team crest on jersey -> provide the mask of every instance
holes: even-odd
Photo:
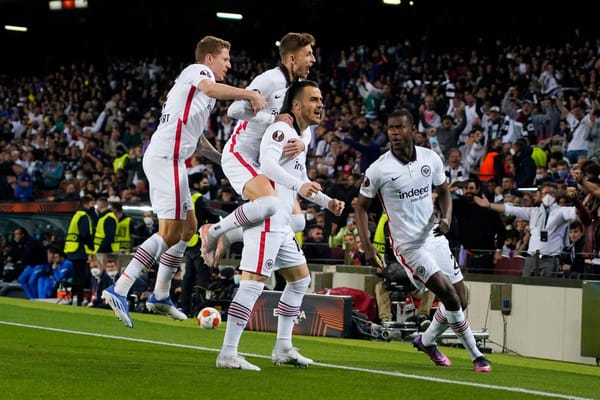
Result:
[[[415,275],[422,278],[424,277],[425,271],[426,271],[424,266],[418,266],[415,270],[414,276]]]
[[[272,259],[268,259],[265,264],[265,267],[264,267],[266,271],[271,271],[273,268],[274,263]]]
[[[278,131],[273,132],[272,137],[273,140],[277,142],[282,142],[284,138],[284,133],[280,130],[276,130]]]
[[[210,72],[206,70],[201,70],[200,73],[201,76],[206,76],[210,77],[212,76]]]
[[[365,187],[369,187],[370,185],[370,181],[368,177],[365,177],[362,184],[364,188]]]
[[[431,170],[430,166],[426,165],[425,165],[421,167],[421,172],[423,176],[427,177],[431,175]]]

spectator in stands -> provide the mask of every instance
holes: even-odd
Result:
[[[556,199],[558,195],[556,184],[550,182],[544,184],[540,189],[543,197],[542,204],[537,207],[518,207],[510,205],[490,203],[488,199],[477,196],[473,197],[474,201],[481,207],[490,209],[511,216],[515,216],[530,222],[530,232],[531,236],[527,251],[528,255],[523,266],[522,276],[533,276],[554,277],[558,271],[559,256],[563,248],[563,240],[567,233],[570,222],[574,221],[579,215],[582,219],[589,214],[582,203],[575,196],[575,206],[565,207],[556,204]],[[588,217],[585,222],[590,222]]]
[[[89,307],[110,308],[101,300],[101,295],[102,291],[116,282],[116,281],[120,275],[120,268],[116,257],[110,255],[103,257],[101,261],[96,257],[91,257],[89,262],[90,274],[90,300],[86,305]]]
[[[315,224],[308,229],[306,239],[303,244],[302,249],[309,263],[328,263],[331,256],[331,250],[325,237],[323,227]]]
[[[462,117],[458,120],[458,124],[455,125],[453,116],[446,114],[442,116],[441,125],[436,130],[436,135],[438,139],[439,145],[445,160],[448,160],[451,149],[456,148],[458,149],[458,138],[465,127],[467,122],[466,117],[464,114],[464,108],[461,109]]]
[[[495,265],[501,258],[502,249],[506,236],[506,229],[499,215],[489,210],[480,208],[473,200],[474,196],[481,196],[480,183],[475,179],[468,179],[464,191],[464,195],[453,200],[453,213],[457,222],[460,242],[466,254],[466,263],[467,271],[471,273],[493,273]]]
[[[332,248],[337,247],[341,247],[346,250],[344,237],[345,238],[346,233],[350,233],[356,236],[358,233],[354,216],[354,212],[350,212],[348,215],[345,226],[339,228],[337,234],[329,236],[329,247]]]
[[[486,150],[479,166],[479,181],[483,183],[492,181],[499,182],[501,181],[503,177],[512,175],[505,160],[502,143],[499,138],[488,140]]]
[[[146,175],[143,169],[142,161],[143,153],[141,144],[130,148],[129,155],[125,162],[124,170],[127,174],[127,185],[136,184],[138,180],[144,180],[148,188]]]
[[[569,228],[569,239],[570,243],[561,251],[559,264],[560,266],[558,277],[581,279],[585,271],[586,259],[589,255],[583,254],[586,240],[584,233],[584,225],[577,219],[570,223]]]
[[[511,153],[513,154],[512,160],[513,160],[515,171],[514,169],[515,183],[518,188],[532,187],[536,174],[536,166],[534,161],[531,157],[532,149],[528,144],[527,139],[519,139],[513,144]]]
[[[125,147],[131,150],[139,146],[141,151],[142,141],[139,118],[132,114],[127,119],[125,122],[125,134],[124,134],[121,142],[125,145]],[[130,151],[130,158],[132,154]]]
[[[31,175],[28,173],[22,165],[18,163],[13,163],[12,168],[15,175],[9,181],[14,191],[14,199],[18,201],[32,201],[34,198],[33,183]]]
[[[483,158],[485,152],[483,135],[481,125],[474,125],[472,129],[469,133],[465,142],[459,149],[462,155],[462,164],[469,175],[470,174],[477,170],[480,163]]]
[[[506,176],[502,178],[500,188],[500,192],[503,196],[512,195],[510,196],[522,197],[523,192],[519,190],[516,184],[514,176]]]
[[[346,204],[351,204],[352,199],[358,196],[358,187],[354,185],[354,178],[350,170],[346,169],[339,174],[337,182],[330,188],[325,190],[326,194],[333,198],[341,200]],[[325,211],[326,219],[326,224],[323,228],[326,235],[332,234],[336,234],[339,228],[346,225],[348,214],[352,211],[351,207],[346,207],[340,216],[336,216],[328,210]]]
[[[360,172],[363,173],[369,165],[379,157],[380,153],[380,145],[370,141],[370,137],[364,134],[359,137],[358,142],[349,135],[338,131],[334,134],[344,143],[348,145],[358,153],[360,160]]]
[[[63,165],[57,158],[57,154],[54,152],[50,152],[47,157],[47,161],[43,165],[41,169],[41,173],[43,180],[43,185],[45,189],[56,189],[59,185],[63,177],[64,170]]]
[[[586,104],[581,101],[576,102],[569,111],[561,101],[557,101],[561,112],[561,118],[566,118],[571,133],[567,139],[567,147],[566,156],[570,164],[572,165],[578,162],[579,156],[587,156],[588,152],[588,143],[585,138],[585,136],[590,125],[590,113],[586,113]]]
[[[447,163],[445,167],[445,174],[448,179],[448,183],[451,184],[455,182],[462,182],[466,181],[469,177],[469,171],[463,166],[462,159],[462,154],[458,148],[453,148],[448,151]]]

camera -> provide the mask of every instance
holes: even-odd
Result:
[[[547,242],[548,240],[548,232],[546,231],[541,231],[540,234],[540,240],[543,242]]]

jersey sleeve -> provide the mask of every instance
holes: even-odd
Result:
[[[196,71],[190,74],[191,83],[196,87],[198,87],[199,83],[205,79],[209,79],[215,82],[214,74],[210,68],[202,64],[198,64]]]
[[[298,191],[300,187],[304,182],[290,174],[282,168],[279,162],[283,153],[283,146],[295,132],[284,123],[276,123],[268,127],[262,138],[259,156],[261,168],[267,177],[277,183],[291,190]]]
[[[267,111],[260,111],[254,115],[248,101],[244,100],[235,100],[229,107],[227,111],[228,116],[240,120],[249,121],[257,123],[269,124],[274,122],[274,115]],[[253,79],[246,89],[259,91],[266,99],[272,95],[273,86],[266,74],[260,74]]]
[[[380,188],[381,184],[381,179],[380,174],[377,173],[377,163],[373,163],[367,169],[364,174],[364,178],[360,188],[359,193],[365,197],[370,198],[375,198]]]
[[[269,112],[263,111],[259,111],[258,113],[254,114],[249,102],[246,100],[235,100],[228,108],[227,113],[229,117],[239,120],[257,122],[255,123],[268,124],[273,123],[275,116]]]

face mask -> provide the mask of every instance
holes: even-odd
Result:
[[[73,177],[73,175],[71,174],[65,174],[65,179],[67,180],[71,180]]]
[[[198,192],[204,195],[205,194],[209,192],[209,185],[204,185],[199,187]]]
[[[77,179],[80,180],[84,180],[85,178],[85,176],[83,175],[77,175]]]
[[[308,214],[307,212],[306,216],[306,220],[309,221],[313,220],[315,218],[314,214]]]
[[[118,270],[114,270],[112,271],[107,271],[107,273],[110,278],[114,278],[118,273]]]
[[[153,223],[153,219],[150,217],[144,217],[143,220],[146,225],[152,225]]]
[[[352,225],[354,222],[352,218],[347,218],[347,225]]]
[[[90,268],[92,269],[90,270],[92,275],[93,276],[97,278],[98,277],[101,275],[101,270],[99,268],[95,267],[94,268]]]
[[[536,175],[535,179],[537,180],[541,180],[545,177],[544,176],[540,174],[536,174]]]
[[[512,147],[509,151],[510,154],[514,156],[516,153],[514,149]]]
[[[542,200],[543,205],[547,207],[549,207],[555,203],[555,197],[549,194],[545,194]]]
[[[567,171],[562,170],[558,170],[560,171],[557,171],[558,176],[561,178],[563,178],[567,176]]]
[[[433,144],[438,144],[438,140],[437,137],[433,136],[429,138],[429,140],[430,144],[435,145]]]
[[[235,284],[235,285],[239,285],[241,280],[241,274],[236,274],[233,276],[233,280]]]

